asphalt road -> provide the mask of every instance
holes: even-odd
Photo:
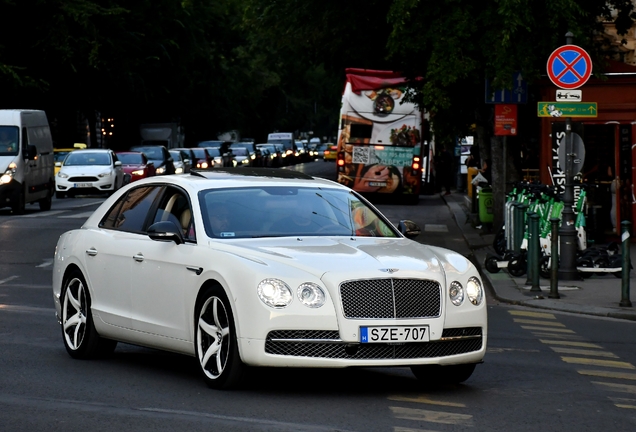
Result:
[[[36,206],[28,206],[25,216],[13,216],[7,209],[0,212],[0,431],[303,431],[521,431],[554,430],[565,431],[632,430],[636,429],[636,323],[562,314],[552,314],[500,304],[489,298],[489,336],[487,357],[465,384],[430,390],[422,387],[407,368],[373,368],[342,370],[254,369],[245,387],[234,391],[212,391],[199,378],[194,358],[119,343],[113,358],[96,361],[76,361],[67,356],[54,315],[51,287],[52,256],[60,233],[80,226],[102,198],[54,199],[52,211],[40,213]],[[406,217],[415,221],[425,230],[418,240],[468,253],[441,197],[424,195],[417,206],[378,205],[393,222]],[[335,171],[334,163],[321,161],[293,168],[327,177]]]

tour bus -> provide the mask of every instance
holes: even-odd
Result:
[[[404,77],[395,72],[347,68],[346,73],[346,82],[342,99],[338,136],[337,181],[363,194],[382,194],[414,203],[418,201],[422,183],[423,165],[429,158],[423,158],[425,146],[429,151],[429,146],[423,142],[422,126],[424,122],[423,113],[412,103],[403,102],[406,82]]]

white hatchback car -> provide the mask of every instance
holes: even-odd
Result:
[[[487,338],[487,311],[482,281],[477,270],[466,257],[450,250],[426,245],[410,240],[421,232],[412,221],[400,221],[399,230],[362,197],[345,186],[292,171],[263,168],[231,168],[141,179],[108,198],[80,228],[63,234],[56,247],[53,272],[53,295],[66,349],[72,358],[90,358],[113,351],[118,341],[195,356],[204,380],[213,388],[229,388],[238,382],[245,365],[284,367],[363,367],[410,366],[416,377],[426,383],[457,383],[468,379],[485,355]]]
[[[68,195],[100,193],[111,193],[121,188],[125,182],[125,178],[121,163],[114,151],[107,149],[80,149],[69,153],[61,164],[60,169],[55,178],[56,190],[56,198],[63,198]]]

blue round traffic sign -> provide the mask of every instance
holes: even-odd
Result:
[[[565,45],[556,49],[550,56],[547,63],[547,72],[550,79],[557,87],[564,89],[575,89],[583,85],[590,78],[592,71],[592,63],[589,54],[583,49],[575,45]]]

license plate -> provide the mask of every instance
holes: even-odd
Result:
[[[74,186],[76,188],[91,188],[93,186],[92,183],[75,183]]]
[[[376,326],[372,327],[360,327],[360,343],[383,343],[416,342],[429,342],[429,331],[428,326]]]
[[[387,183],[385,182],[374,182],[370,181],[368,183],[370,187],[386,187],[387,185]]]

